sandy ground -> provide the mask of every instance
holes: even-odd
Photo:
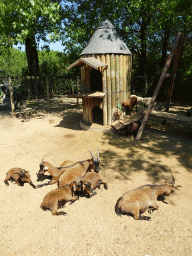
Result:
[[[102,256],[123,255],[162,256],[173,255],[192,255],[192,153],[192,132],[188,129],[162,131],[154,129],[146,128],[140,142],[136,142],[131,138],[122,138],[113,133],[105,134],[99,132],[79,130],[79,121],[82,116],[82,108],[72,108],[58,113],[54,112],[47,114],[40,113],[28,121],[4,116],[0,120],[0,146],[1,150],[0,159],[0,177],[1,181],[0,192],[0,255],[25,255],[97,255]],[[71,160],[75,161],[84,160],[90,157],[89,149],[96,152],[99,147],[101,164],[100,173],[108,184],[108,190],[102,188],[91,198],[82,197],[72,205],[66,204],[65,211],[68,216],[52,216],[51,212],[41,210],[40,205],[45,194],[58,186],[56,185],[48,186],[37,189],[33,189],[28,183],[22,187],[10,182],[9,187],[4,184],[5,174],[11,167],[20,167],[30,171],[32,181],[38,185],[36,174],[39,169],[39,164],[42,158],[58,167],[64,160]],[[127,191],[149,183],[159,183],[170,178],[172,173],[177,183],[183,186],[177,192],[166,198],[167,204],[158,201],[159,209],[150,215],[147,211],[144,215],[152,217],[151,221],[135,221],[133,217],[124,215],[120,217],[116,215],[114,209],[117,199]]]

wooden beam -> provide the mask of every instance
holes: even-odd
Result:
[[[167,100],[166,107],[165,111],[168,112],[169,110],[171,100],[172,96],[172,94],[174,86],[175,78],[174,74],[176,74],[176,72],[178,65],[178,61],[180,53],[182,49],[181,49],[183,45],[183,42],[179,41],[177,46],[176,49],[174,56],[173,70],[172,71],[170,75],[171,79],[171,85],[169,89],[168,94]],[[183,38],[183,35],[180,37]]]
[[[192,41],[192,36],[188,36],[190,37],[181,38],[180,41],[183,42],[188,41]]]
[[[164,79],[171,62],[174,54],[176,50],[178,43],[180,39],[183,35],[181,32],[178,32],[176,37],[170,54],[169,55],[164,67],[158,83],[155,90],[150,103],[147,110],[145,115],[143,119],[140,127],[136,137],[136,141],[138,141],[141,137],[145,126],[147,122],[149,116],[152,109],[157,96],[162,84],[163,80]]]

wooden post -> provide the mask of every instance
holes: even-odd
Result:
[[[126,101],[127,100],[126,95],[126,87],[127,73],[127,68],[126,57],[128,56],[124,55],[123,56],[123,101]]]
[[[107,69],[108,68],[104,67],[104,70],[102,66],[102,68],[103,72],[102,70],[103,86],[103,93],[105,93],[105,96],[103,100],[103,125],[106,126],[107,126],[107,82],[106,84],[107,80]],[[104,63],[106,63],[105,59],[105,55],[101,55],[101,61]]]
[[[77,94],[79,94],[79,77],[77,75]],[[77,98],[77,108],[79,105],[79,98]]]
[[[179,41],[178,46],[177,45],[174,57],[174,60],[173,69],[171,73],[171,80],[172,82],[168,92],[167,103],[166,102],[166,107],[165,111],[168,112],[169,110],[171,100],[172,96],[173,89],[174,87],[174,83],[176,75],[176,72],[178,64],[178,60],[181,50],[183,43],[182,41]],[[182,38],[185,36],[183,35],[180,37]]]
[[[119,60],[119,70],[120,74],[119,78],[120,92],[120,102],[121,104],[124,100],[123,95],[123,57],[124,56],[120,55]]]
[[[138,141],[140,139],[147,121],[152,109],[157,96],[161,86],[164,78],[170,65],[172,58],[175,52],[179,41],[183,34],[180,32],[178,32],[175,40],[170,54],[169,55],[164,67],[158,83],[155,90],[150,103],[143,119],[141,125],[137,134],[136,139]]]
[[[14,115],[15,107],[14,103],[13,90],[11,82],[11,78],[9,75],[8,80],[9,87],[10,93],[10,100],[11,104],[12,116]]]
[[[46,82],[47,96],[47,100],[48,112],[50,109],[50,102],[49,89],[48,76],[46,76]]]
[[[115,58],[115,73],[116,71],[115,76],[115,81],[116,87],[115,85],[116,95],[116,107],[120,102],[120,96],[119,89],[120,91],[119,82],[119,55],[116,55]]]
[[[110,60],[110,56],[108,53],[106,56],[106,64],[108,64],[107,71],[107,121],[108,119],[107,124],[107,125],[111,125],[111,75]]]
[[[128,89],[127,98],[129,98],[131,94],[131,79],[132,65],[132,55],[128,55]]]
[[[113,113],[116,107],[115,103],[116,99],[116,95],[115,82],[115,58],[113,53],[110,57],[111,67],[111,105],[112,117],[114,116]],[[111,120],[114,121],[116,120]]]

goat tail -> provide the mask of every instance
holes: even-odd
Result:
[[[121,216],[121,208],[119,207],[119,203],[121,199],[121,196],[117,201],[116,205],[115,206],[115,213],[119,216]]]

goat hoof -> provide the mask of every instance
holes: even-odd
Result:
[[[65,216],[68,214],[64,212],[61,214]]]

